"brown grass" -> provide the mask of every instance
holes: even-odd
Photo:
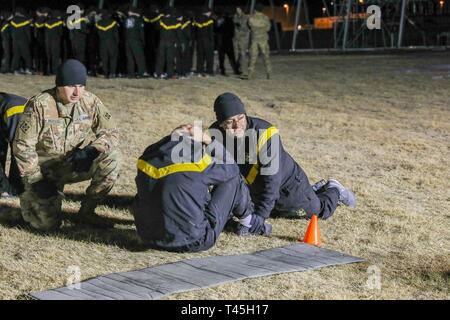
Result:
[[[322,269],[318,271],[286,274],[237,282],[208,289],[172,295],[171,299],[448,299],[450,295],[450,197],[449,193],[450,143],[450,79],[446,74],[439,80],[432,80],[433,73],[419,71],[429,65],[449,63],[449,53],[394,55],[313,55],[273,57],[275,75],[272,81],[264,80],[261,65],[259,71],[260,79],[249,82],[219,76],[207,79],[197,78],[188,81],[120,80],[89,79],[89,89],[98,95],[120,121],[122,132],[121,150],[124,155],[122,174],[106,205],[99,208],[99,213],[106,217],[118,219],[115,230],[111,231],[82,228],[69,222],[57,233],[45,235],[20,226],[0,225],[0,299],[24,298],[28,292],[53,288],[66,284],[68,266],[80,266],[82,279],[112,272],[131,270],[187,258],[248,252],[289,244],[302,237],[307,224],[305,220],[271,219],[275,230],[271,238],[254,237],[242,239],[228,233],[223,234],[214,249],[200,254],[179,254],[140,250],[128,206],[135,192],[135,162],[145,147],[157,140],[181,123],[202,119],[206,125],[213,121],[212,103],[218,94],[228,90],[239,94],[247,105],[248,113],[271,121],[279,127],[286,148],[303,167],[313,181],[322,178],[335,177],[355,190],[359,202],[356,211],[340,207],[330,221],[320,221],[323,246],[365,258],[367,263]],[[30,96],[52,85],[53,79],[46,77],[19,77],[0,75],[0,90]],[[86,183],[67,187],[69,195],[63,206],[68,217],[79,207],[79,195],[86,188]],[[381,270],[381,289],[370,289],[366,284],[370,276],[367,270],[372,265]],[[19,204],[14,201],[2,200],[0,210]]]

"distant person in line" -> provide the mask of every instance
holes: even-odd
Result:
[[[227,145],[227,140],[223,138],[226,149],[232,153],[249,188],[255,207],[255,213],[251,222],[251,227],[240,225],[236,231],[237,234],[245,234],[257,232],[258,228],[262,228],[266,219],[272,216],[280,216],[289,217],[296,216],[296,210],[304,209],[308,218],[314,214],[323,219],[327,219],[331,217],[339,204],[355,207],[356,203],[354,193],[335,180],[320,181],[311,187],[307,176],[303,170],[285,150],[281,141],[278,129],[270,123],[258,118],[248,116],[243,103],[237,95],[230,93],[224,93],[215,99],[214,108],[217,120],[211,127],[220,131],[223,136],[229,136],[235,145]],[[253,147],[256,152],[256,161],[251,161],[251,140],[245,137],[256,133]],[[244,152],[243,163],[240,163],[237,150]],[[263,170],[273,168],[277,170],[263,174]]]
[[[20,195],[21,212],[23,219],[36,229],[48,231],[59,228],[62,221],[61,209],[64,185],[90,180],[90,184],[81,203],[81,207],[75,219],[102,227],[112,226],[95,214],[95,209],[113,187],[118,178],[120,158],[118,150],[119,132],[111,114],[97,96],[85,90],[87,75],[85,66],[78,61],[70,59],[63,63],[58,69],[54,88],[45,91],[31,98],[26,105],[25,110],[18,124],[13,143],[13,152],[26,190]]]
[[[236,49],[237,65],[239,71],[243,77],[247,77],[248,67],[248,62],[247,55],[249,35],[248,19],[248,15],[243,12],[241,8],[237,7],[236,12],[233,17],[234,27],[234,45]]]

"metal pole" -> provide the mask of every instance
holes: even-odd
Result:
[[[174,7],[174,3],[175,1],[174,0],[170,0],[169,2],[169,6]]]
[[[251,1],[250,14],[253,14],[254,13],[255,3],[256,5],[256,0],[253,0]]]
[[[211,9],[212,10],[214,6],[214,0],[209,0],[209,4],[208,5],[209,9]]]
[[[99,0],[98,3],[98,7],[99,9],[103,9],[104,5],[104,0]]]
[[[347,40],[348,36],[349,20],[350,20],[351,8],[352,0],[348,0],[347,3],[347,10],[346,14],[344,32],[344,36],[343,40],[342,49],[345,50],[346,48]]]
[[[299,19],[300,19],[301,4],[302,0],[297,0],[297,5],[295,19],[294,28],[294,32],[293,37],[291,50],[293,50],[293,52],[296,48],[296,43],[298,32]]]
[[[309,12],[307,2],[306,0],[303,1],[305,16],[306,22],[309,26],[310,25],[309,14]],[[312,31],[309,27],[308,31],[308,35],[311,49],[315,48],[314,47],[313,40]]]
[[[132,6],[137,7],[138,5],[138,0],[132,0]]]
[[[399,49],[402,45],[403,35],[404,30],[405,14],[406,4],[407,0],[403,0],[402,3],[401,16],[400,21],[398,43],[398,47]]]
[[[327,16],[330,17],[330,12],[328,6],[325,1],[326,0],[322,0],[323,5],[326,9]],[[334,3],[333,3],[334,5],[336,4]]]
[[[339,22],[338,23],[337,12],[337,6],[338,0],[337,0],[334,2],[333,9],[333,16],[335,17],[336,21],[334,21],[333,28],[334,44],[334,48],[337,49],[337,26]]]
[[[272,11],[273,26],[275,34],[276,42],[278,51],[281,51],[281,47],[279,33],[277,25],[275,18],[275,12],[273,0],[270,0],[271,11]]]

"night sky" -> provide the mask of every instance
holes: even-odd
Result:
[[[32,0],[34,1],[26,0],[0,0],[1,4],[1,9],[11,9],[12,2],[15,1],[15,5],[24,7],[28,9],[35,9],[41,6],[46,6],[63,10],[69,6],[80,2],[87,6],[93,5],[98,6],[98,0]],[[308,3],[311,17],[315,17],[322,16],[322,1],[314,0],[309,0]],[[214,0],[215,6],[228,6],[233,5],[246,6],[250,6],[251,0]],[[199,6],[207,4],[209,0],[175,0],[175,6]],[[169,2],[168,0],[139,0],[139,6],[142,6],[146,7],[151,4],[156,4],[163,6]],[[132,1],[116,0],[104,0],[106,8],[108,7],[130,3]],[[284,1],[278,0],[274,0],[275,5],[281,6],[284,4],[294,5],[295,0],[288,0]],[[260,0],[259,2],[267,6],[271,3],[267,0]],[[331,0],[327,0],[328,4]]]

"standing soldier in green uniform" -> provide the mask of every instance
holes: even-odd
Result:
[[[265,66],[267,79],[270,79],[271,75],[270,51],[268,40],[268,33],[271,27],[269,18],[262,13],[263,5],[257,4],[255,6],[255,10],[254,14],[249,17],[248,24],[250,31],[250,62],[248,72],[248,79],[252,79],[254,75],[254,72],[259,53],[260,52],[262,53]]]
[[[85,90],[87,75],[86,68],[78,60],[68,60],[59,67],[56,79],[56,86],[37,95],[30,99],[18,124],[13,144],[13,150],[25,190],[20,196],[21,212],[24,220],[34,228],[41,230],[53,230],[60,227],[62,220],[61,209],[64,185],[84,181],[91,180],[77,217],[81,222],[85,221],[105,227],[104,221],[95,215],[95,209],[99,202],[110,192],[118,178],[119,170],[119,157],[118,148],[119,134],[111,114],[97,96]]]
[[[241,8],[237,7],[235,15],[233,16],[234,28],[234,45],[236,49],[237,58],[237,62],[239,71],[243,76],[247,76],[248,67],[247,52],[249,40],[248,17],[242,10]]]
[[[34,22],[34,45],[33,47],[35,66],[37,73],[42,75],[46,73],[47,61],[46,57],[45,34],[45,24],[47,21],[50,10],[47,8],[38,8],[36,11],[36,18]]]
[[[140,13],[138,8],[131,6],[128,11],[128,16],[124,22],[125,34],[125,44],[127,60],[127,70],[129,77],[134,78],[136,77],[135,72],[135,65],[137,65],[137,77],[140,78],[146,76],[145,56],[144,49],[145,44],[144,23],[143,19]]]
[[[2,73],[6,73],[10,72],[11,62],[11,50],[12,46],[11,31],[11,26],[10,21],[12,17],[12,13],[3,10],[0,14],[0,34],[3,54],[1,60],[0,70]]]
[[[79,19],[69,20],[67,26],[69,30],[69,35],[71,42],[72,52],[74,59],[78,60],[84,64],[86,64],[86,50],[87,38],[89,31],[89,21],[84,15],[84,8],[81,4],[77,4],[80,9],[79,13],[81,17]]]
[[[12,18],[11,23],[11,33],[13,49],[13,54],[11,70],[16,74],[22,74],[19,70],[22,58],[24,60],[25,68],[24,74],[31,74],[32,61],[30,48],[31,40],[31,32],[32,20],[27,17],[24,9],[19,7],[15,9],[13,20]]]
[[[98,33],[99,38],[99,42],[100,56],[102,63],[103,71],[105,78],[115,78],[116,74],[118,58],[119,36],[119,26],[117,21],[113,20],[112,17],[111,12],[105,9],[103,9],[100,14],[101,18],[95,25]]]
[[[211,16],[212,12],[208,7],[204,7],[201,11],[200,16],[199,14],[195,20],[194,25],[196,34],[197,50],[197,74],[205,76],[205,61],[206,63],[206,74],[210,75],[214,75],[213,64],[214,66],[214,21]]]
[[[58,67],[61,62],[61,51],[64,23],[62,19],[62,14],[60,10],[52,10],[51,15],[47,22],[45,24],[46,31],[45,36],[47,59],[47,73],[50,75],[54,75],[56,72]]]
[[[163,73],[165,66],[166,68],[167,78],[170,79],[174,76],[174,62],[176,50],[176,45],[180,40],[181,22],[177,20],[176,13],[175,9],[172,7],[168,7],[164,9],[165,16],[161,18],[159,22],[160,28],[160,41],[158,51],[157,64],[155,72],[157,76],[161,77]]]

